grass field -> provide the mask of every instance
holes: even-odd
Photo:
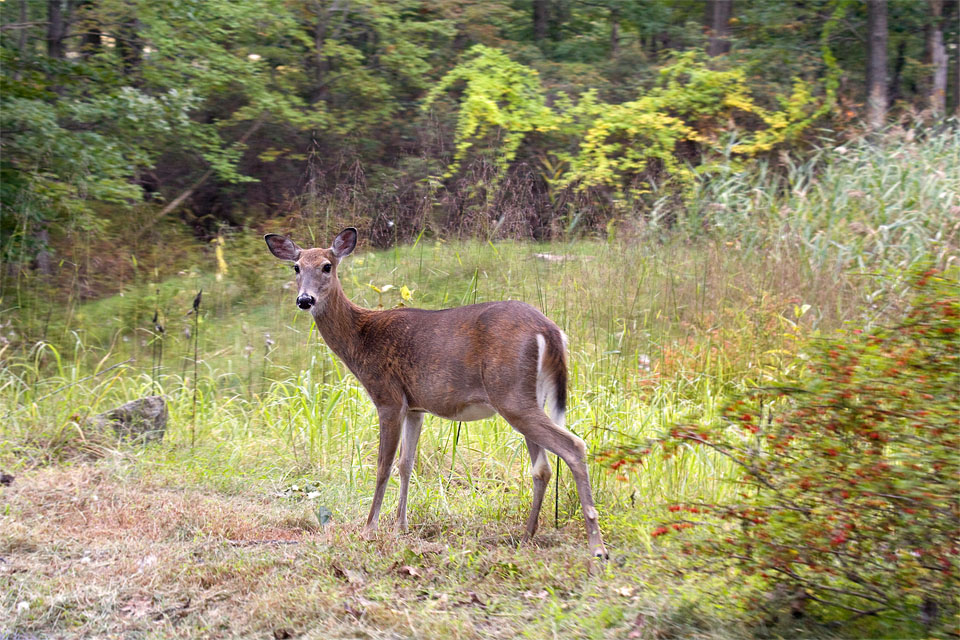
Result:
[[[516,549],[530,497],[529,464],[521,438],[499,418],[462,425],[428,417],[411,492],[411,533],[397,537],[387,525],[378,543],[362,543],[357,535],[372,492],[377,436],[375,413],[364,392],[312,331],[310,315],[296,310],[287,267],[264,251],[237,262],[261,260],[260,279],[192,275],[164,284],[158,299],[165,331],[163,364],[157,377],[150,325],[119,334],[127,318],[148,318],[158,298],[149,286],[133,287],[121,296],[75,308],[73,322],[85,322],[85,332],[50,323],[50,341],[4,369],[6,466],[19,478],[5,491],[3,601],[17,632],[104,634],[136,630],[163,635],[226,635],[277,631],[431,636],[604,635],[698,627],[698,616],[707,616],[702,633],[722,633],[724,618],[686,611],[696,600],[697,589],[659,574],[649,533],[665,502],[681,498],[713,498],[728,490],[719,460],[695,451],[622,480],[593,463],[590,470],[613,560],[605,567],[590,563],[570,474],[560,473],[558,501],[550,492],[535,545]],[[541,308],[571,336],[569,424],[596,451],[636,441],[685,419],[711,420],[719,403],[745,386],[776,377],[798,362],[796,350],[806,336],[836,327],[858,312],[857,283],[806,279],[796,264],[762,254],[743,254],[725,243],[698,247],[585,243],[545,245],[421,243],[416,246],[352,256],[342,270],[346,293],[365,306],[394,306],[407,286],[415,304],[434,308],[494,299],[521,298]],[[163,445],[137,449],[85,431],[85,418],[121,401],[160,390],[170,398],[171,424]],[[203,286],[196,386],[193,376],[190,300]],[[56,393],[56,389],[132,356],[134,361]],[[325,527],[317,519],[322,507],[333,513]],[[396,502],[393,482],[384,513]]]
[[[673,559],[675,548],[649,535],[671,501],[719,499],[734,491],[725,462],[694,448],[620,477],[593,460],[589,468],[611,561],[599,565],[589,558],[575,490],[565,467],[548,492],[536,541],[518,546],[532,491],[523,439],[498,418],[462,425],[428,416],[411,487],[408,534],[397,535],[390,526],[398,485],[390,481],[379,540],[363,543],[358,534],[372,495],[377,445],[376,415],[364,391],[319,339],[308,314],[295,309],[290,267],[271,258],[257,233],[230,235],[221,250],[227,271],[204,252],[177,277],[154,283],[142,274],[119,294],[83,304],[75,296],[58,305],[21,304],[19,326],[5,322],[0,377],[0,468],[16,478],[0,490],[0,637],[438,637],[587,637],[600,638],[862,636],[902,637],[922,631],[870,627],[836,628],[744,611],[738,598],[748,585],[687,573]],[[816,181],[783,196],[792,206],[750,197],[757,183],[738,183],[709,198],[727,208],[759,206],[769,227],[782,215],[776,243],[764,243],[745,229],[692,240],[681,234],[612,235],[611,240],[545,244],[426,240],[381,252],[362,248],[340,268],[346,294],[363,306],[440,308],[490,300],[524,299],[551,317],[571,337],[568,425],[595,453],[645,440],[683,421],[712,422],[725,401],[746,389],[783,379],[803,365],[810,342],[852,323],[868,327],[898,305],[896,269],[928,252],[942,262],[956,247],[949,216],[939,206],[956,207],[956,192],[941,198],[941,189],[958,178],[944,173],[939,183],[893,170],[924,159],[906,154],[869,175],[870,154],[857,161],[841,153]],[[88,418],[133,398],[154,393],[166,395],[171,418],[163,443],[142,447],[94,430]],[[880,225],[843,246],[836,225],[867,224],[862,200],[834,197],[858,188],[889,193],[888,218],[895,207],[926,212],[891,230]],[[956,137],[946,137],[929,161],[957,157]],[[832,213],[827,222],[798,210],[804,204]],[[199,314],[190,313],[195,293],[204,290]],[[30,341],[16,332],[29,326]]]

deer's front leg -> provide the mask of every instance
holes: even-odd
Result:
[[[378,412],[380,427],[376,485],[370,512],[362,534],[367,539],[373,538],[377,529],[379,514],[400,438],[402,424],[405,412],[402,406],[391,406],[378,406]]]
[[[423,412],[407,411],[403,426],[403,432],[399,468],[401,482],[397,513],[397,527],[399,531],[406,532],[408,528],[406,515],[407,499],[410,480],[416,457],[417,446],[425,414]]]

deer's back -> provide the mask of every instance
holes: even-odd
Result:
[[[527,392],[535,388],[538,353],[538,333],[551,345],[563,344],[559,328],[535,308],[518,300],[476,304],[444,310],[429,310],[405,308],[370,313],[359,327],[361,350],[358,366],[351,368],[374,398],[379,392],[392,396],[401,392],[409,407],[456,419],[474,419],[485,416],[483,406],[489,404],[491,394]]]

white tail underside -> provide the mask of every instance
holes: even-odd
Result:
[[[543,365],[546,348],[546,338],[541,334],[537,334],[538,352],[536,392],[538,406],[545,409],[553,422],[560,427],[564,427],[565,421],[565,411],[556,407],[557,390],[555,378],[544,371]],[[561,332],[565,350],[567,343],[567,336]]]

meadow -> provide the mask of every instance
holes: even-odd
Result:
[[[377,447],[376,415],[366,393],[318,337],[309,314],[296,309],[291,267],[272,259],[256,230],[225,233],[217,251],[197,248],[178,275],[154,282],[147,268],[113,295],[87,302],[71,295],[54,306],[32,298],[4,319],[0,372],[0,469],[15,477],[0,493],[0,632],[12,637],[701,637],[900,637],[922,633],[921,627],[826,626],[815,619],[745,611],[740,596],[749,585],[728,582],[727,575],[684,574],[671,543],[650,536],[671,502],[721,500],[736,491],[727,460],[692,447],[623,474],[591,457],[590,474],[611,561],[597,564],[587,553],[575,487],[565,466],[550,484],[536,540],[519,544],[532,490],[524,440],[499,418],[461,424],[427,416],[411,487],[408,534],[390,530],[398,483],[390,480],[379,539],[364,543],[358,534],[372,495]],[[724,404],[749,389],[788,379],[807,361],[810,344],[854,326],[868,328],[899,309],[903,268],[921,260],[950,263],[957,252],[958,137],[950,132],[923,142],[831,151],[784,172],[739,174],[701,186],[699,206],[669,229],[660,221],[609,228],[607,237],[538,243],[499,239],[444,240],[424,234],[411,244],[376,251],[362,245],[340,268],[346,295],[362,306],[442,308],[491,300],[520,299],[540,309],[570,336],[568,423],[594,454],[644,442],[681,422],[715,423]],[[163,443],[143,446],[91,429],[90,417],[130,399],[153,394],[165,395],[171,415]],[[302,246],[329,242],[307,218],[291,230]],[[2,298],[16,300],[22,289],[7,284]]]

